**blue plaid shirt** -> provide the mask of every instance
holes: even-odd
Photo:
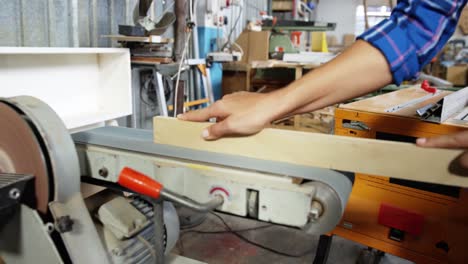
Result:
[[[468,0],[399,0],[390,17],[386,19],[357,38],[366,41],[381,51],[386,58],[390,66],[392,72],[394,83],[399,85],[402,81],[415,78],[423,67],[432,60],[443,47],[455,31],[460,14]]]

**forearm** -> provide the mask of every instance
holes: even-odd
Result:
[[[271,94],[272,99],[278,102],[278,107],[271,120],[273,120],[283,117],[292,113],[296,114],[313,111],[334,104],[372,92],[388,84],[392,81],[392,77],[389,66],[385,58],[380,51],[364,41],[357,41],[355,44],[333,60],[319,68],[312,71],[283,89]]]

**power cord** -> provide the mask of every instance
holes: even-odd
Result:
[[[220,50],[222,51],[223,50],[232,42],[231,39],[233,33],[237,26],[239,21],[242,16],[243,10],[243,8],[240,4],[239,8],[239,12],[237,17],[234,23],[231,27],[231,29],[227,37],[227,39],[226,43],[222,46]]]
[[[257,227],[241,229],[233,230],[229,230],[211,231],[206,231],[194,230],[190,230],[183,232],[182,236],[186,234],[192,233],[203,234],[222,234],[236,232],[245,232],[259,230],[269,228],[273,226],[269,224],[267,225]]]
[[[186,33],[188,33],[184,46],[184,47],[179,64],[176,81],[175,91],[174,100],[174,117],[176,117],[178,106],[178,99],[177,101],[179,90],[179,86],[180,78],[183,66],[185,63],[185,59],[186,61],[188,46],[192,35],[192,31],[191,29]]]
[[[229,233],[234,235],[243,241],[247,243],[262,249],[282,256],[296,258],[300,258],[312,253],[315,252],[315,249],[311,249],[306,251],[299,254],[295,254],[281,251],[253,241],[247,238],[240,234],[242,232],[252,231],[264,229],[274,226],[270,224],[262,226],[252,228],[240,229],[236,230],[232,229],[222,217],[212,211],[211,214],[220,220],[227,230],[219,231],[208,231],[190,230],[183,233],[181,237],[188,233],[209,234],[218,234]]]

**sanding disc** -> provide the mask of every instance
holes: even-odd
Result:
[[[0,102],[0,122],[1,126],[0,133],[0,172],[7,173],[30,174],[35,176],[35,187],[37,204],[37,208],[41,213],[46,213],[49,200],[49,179],[47,171],[47,166],[40,146],[34,133],[28,124],[19,113],[9,106]]]

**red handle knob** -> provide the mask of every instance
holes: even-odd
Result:
[[[424,80],[421,84],[421,88],[427,92],[435,94],[437,92],[437,88],[433,87],[430,86],[428,81],[426,80]]]
[[[152,179],[146,175],[127,167],[125,167],[120,173],[118,180],[118,183],[122,186],[127,188],[137,193],[151,197],[157,199],[160,197],[161,192],[163,189],[163,185],[160,183]]]

